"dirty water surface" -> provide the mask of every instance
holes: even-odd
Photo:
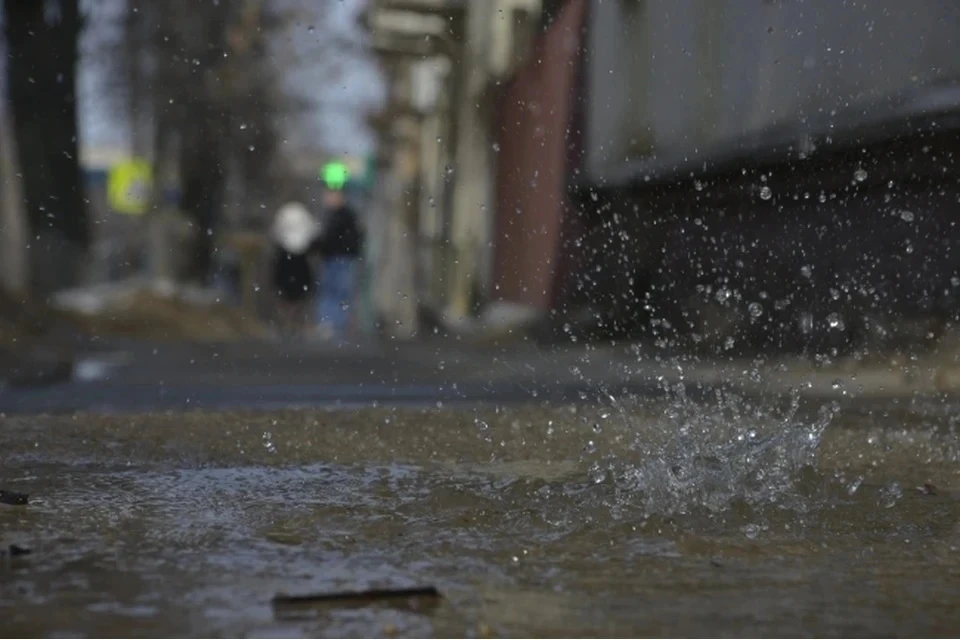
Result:
[[[0,627],[9,636],[231,636],[258,637],[348,636],[537,636],[576,637],[639,635],[779,636],[952,636],[960,632],[960,444],[956,435],[957,407],[936,401],[878,401],[859,406],[781,398],[757,402],[720,394],[710,401],[610,399],[601,406],[371,409],[11,418],[0,420],[0,489],[30,494],[28,505],[0,505],[0,544],[30,548],[31,554],[0,557]],[[441,599],[347,602],[277,608],[271,601],[277,595],[426,586],[438,588]]]

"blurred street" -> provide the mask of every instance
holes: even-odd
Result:
[[[960,627],[960,318],[960,2],[713,0],[0,0],[0,629],[25,637],[702,637],[956,637]]]
[[[757,397],[798,396],[828,399],[936,397],[960,391],[960,368],[928,360],[909,365],[898,361],[858,363],[848,360],[817,366],[801,358],[781,357],[714,359],[668,354],[637,344],[548,347],[517,341],[502,346],[436,338],[415,343],[330,344],[250,342],[211,344],[158,344],[119,340],[77,352],[70,371],[61,381],[42,385],[16,385],[0,390],[0,413],[126,412],[203,409],[265,409],[299,407],[356,407],[380,404],[430,406],[438,404],[552,402],[597,402],[628,393],[658,398],[681,382],[690,398],[711,397],[716,389],[729,389]]]

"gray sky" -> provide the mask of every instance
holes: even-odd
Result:
[[[278,0],[285,5],[298,7],[303,13],[303,19],[291,25],[275,44],[278,50],[287,49],[299,63],[298,68],[285,79],[288,90],[308,99],[315,106],[303,120],[288,122],[285,133],[293,146],[321,147],[337,153],[366,153],[372,149],[373,142],[363,122],[363,110],[379,103],[383,94],[383,87],[374,61],[357,47],[337,47],[334,52],[321,57],[316,55],[317,50],[322,49],[327,38],[333,37],[361,46],[365,36],[356,24],[356,17],[366,0]],[[83,146],[125,148],[128,140],[128,125],[112,106],[105,92],[106,65],[91,55],[85,55],[79,71],[80,125]],[[81,46],[83,53],[91,54],[120,35],[118,24],[126,5],[126,0],[86,0],[90,18]]]

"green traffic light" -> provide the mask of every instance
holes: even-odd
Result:
[[[349,171],[344,163],[335,161],[324,165],[321,170],[321,178],[327,188],[333,190],[342,190],[344,187],[349,177]]]

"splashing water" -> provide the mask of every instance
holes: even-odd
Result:
[[[717,391],[715,405],[690,401],[681,383],[669,391],[676,397],[666,412],[662,428],[634,430],[637,434],[631,448],[640,460],[626,464],[616,458],[595,464],[591,473],[610,478],[616,485],[621,501],[641,507],[646,516],[671,516],[705,512],[715,514],[728,510],[738,503],[754,509],[772,505],[803,511],[810,505],[804,482],[815,475],[816,454],[824,431],[839,410],[837,403],[821,407],[818,418],[806,421],[799,418],[800,394],[792,393],[788,408],[780,411],[768,405],[752,405],[736,395]],[[624,401],[609,397],[626,423],[630,421]]]

